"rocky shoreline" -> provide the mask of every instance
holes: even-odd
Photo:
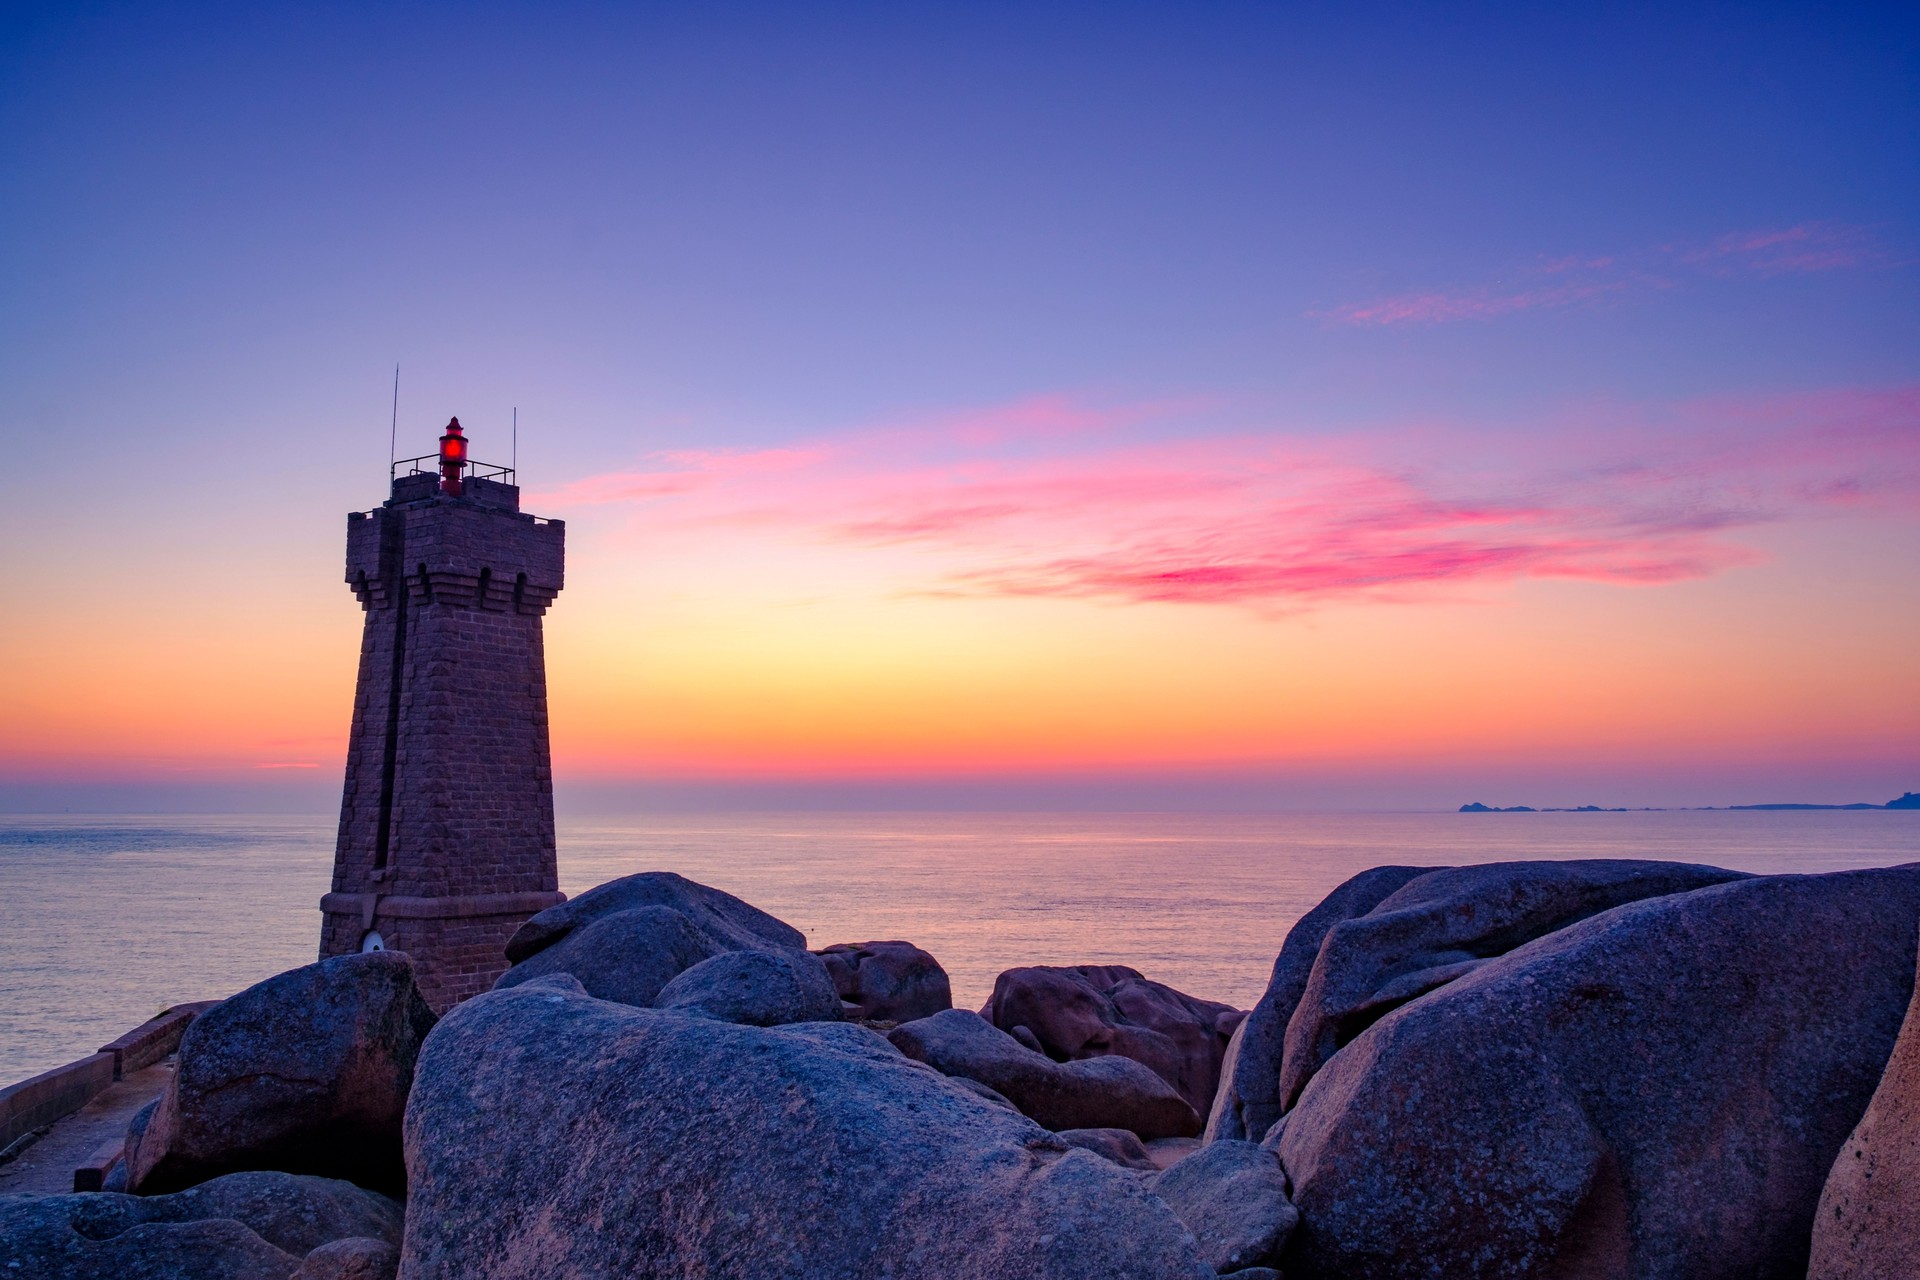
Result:
[[[0,1198],[0,1274],[90,1280],[545,1280],[556,1277],[789,1277],[1390,1280],[1466,1276],[1583,1280],[1909,1277],[1920,1226],[1920,1012],[1914,1008],[1920,866],[1813,876],[1757,876],[1687,864],[1613,860],[1374,868],[1341,885],[1287,933],[1262,1000],[1246,1012],[1184,994],[1126,966],[1020,967],[1003,972],[982,1011],[956,1010],[938,959],[902,940],[807,948],[799,931],[734,897],[665,872],[627,876],[538,914],[512,937],[500,983],[436,1020],[403,953],[350,954],[279,974],[200,1014],[185,1031],[166,1092],[134,1119],[102,1192]]]

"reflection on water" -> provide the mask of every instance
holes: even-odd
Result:
[[[952,973],[957,1003],[978,1007],[1000,970],[1021,963],[1125,963],[1192,993],[1245,1006],[1257,998],[1286,929],[1334,885],[1380,862],[1433,865],[1518,858],[1650,857],[1702,862],[1757,872],[1817,872],[1920,860],[1920,811],[1457,815],[1453,814],[923,814],[681,815],[561,824],[561,888],[572,894],[634,870],[669,869],[734,893],[804,929],[812,945],[903,937],[931,950]],[[83,1055],[169,1003],[220,996],[315,956],[319,897],[329,887],[332,817],[89,817],[0,817],[0,1084]]]

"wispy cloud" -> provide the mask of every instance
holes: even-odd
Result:
[[[1290,608],[1336,599],[1406,599],[1448,586],[1552,578],[1649,585],[1699,577],[1756,559],[1739,534],[1757,527],[1845,509],[1920,507],[1920,387],[1567,412],[1534,433],[1459,427],[1384,428],[1326,443],[1272,431],[1171,437],[1179,422],[1166,421],[1160,439],[1091,432],[1036,442],[925,429],[868,430],[793,448],[748,453],[663,455],[659,467],[585,479],[540,499],[556,507],[586,501],[629,503],[643,531],[688,525],[848,549],[906,551],[911,579],[895,589],[934,595],[1086,598],[1139,603],[1231,603]]]
[[[1502,290],[1487,288],[1463,292],[1431,292],[1403,294],[1338,309],[1333,315],[1342,323],[1354,325],[1428,324],[1462,320],[1485,319],[1536,308],[1564,306],[1624,292],[1635,287],[1664,287],[1664,282],[1615,279],[1545,287]]]
[[[1898,262],[1864,228],[1829,222],[1808,222],[1789,227],[1732,232],[1702,244],[1668,244],[1629,254],[1560,256],[1531,264],[1498,283],[1456,288],[1413,291],[1337,307],[1322,315],[1336,324],[1359,326],[1416,325],[1490,319],[1522,311],[1573,306],[1605,299],[1667,290],[1690,278],[1766,277],[1892,265]]]
[[[832,451],[824,447],[741,451],[672,451],[655,455],[656,469],[616,472],[587,477],[544,495],[552,503],[571,506],[637,502],[683,496],[758,477],[804,472],[830,460]]]
[[[877,427],[859,428],[793,447],[752,450],[667,451],[650,456],[648,468],[589,476],[541,494],[542,500],[557,506],[639,503],[689,496],[713,489],[781,491],[781,476],[817,474],[841,468],[906,466],[914,459],[971,450],[987,457],[997,450],[1039,450],[1200,408],[1207,402],[1194,399],[1119,406],[1099,406],[1054,393],[963,411],[932,413]]]
[[[1865,229],[1844,224],[1812,222],[1786,228],[1742,232],[1722,236],[1707,245],[1693,247],[1669,246],[1665,251],[1682,263],[1723,275],[1752,274],[1767,276],[1829,271],[1890,264],[1890,257]]]

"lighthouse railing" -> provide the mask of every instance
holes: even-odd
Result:
[[[397,479],[404,475],[427,474],[438,474],[443,460],[440,454],[435,453],[396,461],[392,465],[390,479]],[[514,468],[472,461],[462,463],[464,479],[486,479],[512,485],[516,473]]]

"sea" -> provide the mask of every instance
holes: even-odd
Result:
[[[563,821],[558,834],[560,887],[571,895],[628,873],[667,869],[735,894],[804,930],[811,946],[902,938],[931,951],[951,974],[956,1005],[978,1008],[1003,969],[1028,964],[1120,963],[1196,995],[1248,1008],[1259,996],[1287,929],[1329,891],[1356,872],[1379,864],[1442,865],[1530,858],[1655,858],[1703,863],[1761,873],[1819,873],[1920,861],[1920,810],[1549,813],[996,814],[990,813],[744,813]],[[0,1085],[81,1057],[171,1004],[226,996],[274,973],[315,959],[320,920],[316,902],[329,885],[335,819],[330,816],[0,815]]]

